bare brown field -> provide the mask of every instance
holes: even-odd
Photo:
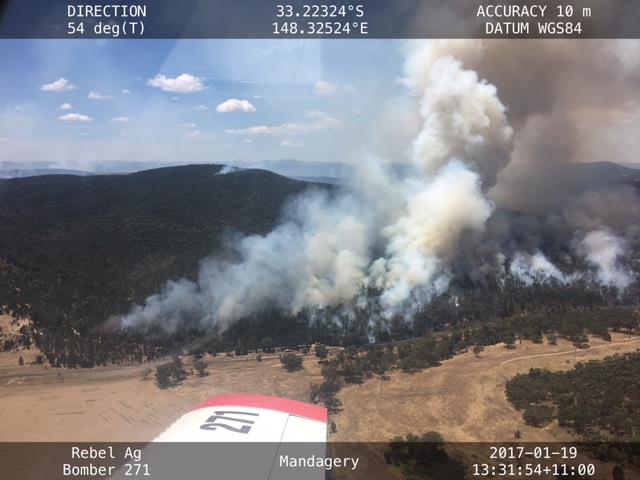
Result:
[[[477,442],[515,441],[514,432],[520,430],[523,441],[566,441],[573,437],[555,423],[541,429],[525,425],[519,412],[512,407],[505,396],[505,382],[517,374],[527,372],[533,367],[555,370],[568,370],[576,363],[640,349],[640,337],[613,333],[611,342],[591,337],[588,349],[576,350],[570,342],[559,339],[557,345],[535,344],[525,340],[510,351],[502,345],[487,347],[477,358],[469,351],[444,362],[440,366],[412,374],[392,372],[388,381],[370,380],[360,386],[352,385],[345,387],[339,394],[345,410],[334,418],[339,432],[332,437],[332,441],[387,441],[395,436],[403,436],[409,433],[421,434],[431,430],[440,432],[447,442]]]
[[[181,385],[172,389],[162,390],[157,387],[152,375],[146,382],[142,378],[143,371],[155,365],[122,367],[97,367],[93,369],[56,369],[33,365],[17,366],[16,354],[0,354],[11,355],[11,361],[0,361],[0,424],[0,441],[150,441],[193,406],[210,397],[225,393],[250,393],[274,395],[307,401],[310,381],[320,379],[316,359],[306,358],[304,371],[288,374],[282,367],[277,357],[264,359],[260,363],[253,358],[209,358],[209,375],[203,378],[191,376]]]
[[[17,366],[16,354],[1,353],[0,358],[0,441],[149,441],[196,404],[212,396],[227,393],[250,393],[274,395],[308,402],[309,383],[321,381],[320,370],[315,357],[306,357],[303,371],[287,373],[276,356],[264,357],[260,363],[253,357],[207,357],[209,375],[203,378],[192,375],[180,386],[166,390],[158,389],[152,377],[144,382],[142,372],[154,366],[102,367],[91,369],[57,369],[34,365]],[[591,338],[591,349],[577,350],[568,342],[560,340],[555,347],[524,342],[511,351],[501,346],[488,347],[478,359],[471,353],[464,353],[434,368],[415,374],[392,373],[389,380],[370,379],[360,386],[348,385],[338,394],[345,408],[333,418],[339,428],[330,441],[387,441],[394,436],[437,430],[449,441],[476,441],[513,440],[515,430],[520,430],[527,441],[563,440],[571,437],[556,425],[541,429],[524,426],[519,413],[510,406],[505,397],[504,386],[507,379],[532,367],[541,367],[556,370],[571,368],[577,362],[640,349],[640,338],[615,333],[611,343]]]

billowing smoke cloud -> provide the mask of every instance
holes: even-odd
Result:
[[[403,82],[408,88],[424,124],[410,147],[413,167],[405,178],[391,173],[373,156],[355,166],[351,188],[332,193],[306,192],[286,207],[281,224],[269,234],[236,239],[228,256],[204,260],[197,281],[170,282],[162,293],[152,296],[121,319],[125,326],[157,325],[171,332],[181,323],[195,321],[203,325],[225,327],[268,306],[293,314],[330,306],[363,305],[372,290],[377,293],[383,317],[410,313],[443,292],[461,276],[476,281],[487,275],[511,274],[526,284],[548,281],[567,283],[579,278],[624,290],[634,279],[624,266],[625,239],[635,236],[630,219],[608,213],[622,197],[632,212],[640,205],[633,187],[605,190],[598,175],[566,188],[567,175],[560,175],[555,167],[568,165],[579,156],[578,144],[584,133],[576,131],[571,118],[587,106],[603,110],[621,101],[611,93],[589,95],[590,89],[611,74],[583,50],[582,42],[501,42],[433,41],[407,44]],[[633,91],[631,83],[640,66],[610,43],[592,43],[597,53],[621,68],[615,82],[624,96]],[[545,245],[582,260],[593,272],[566,272],[550,260]],[[519,216],[507,209],[534,212],[541,197],[554,208],[537,216]],[[596,68],[584,86],[577,77],[592,68]]]
[[[625,253],[626,247],[623,239],[606,230],[597,230],[588,233],[579,244],[578,248],[581,254],[583,254],[587,262],[595,268],[595,274],[599,283],[605,286],[615,287],[620,290],[624,290],[630,285],[633,280],[633,274],[621,264],[621,259]]]
[[[450,275],[447,269],[451,256],[455,254],[458,240],[465,231],[481,232],[492,211],[492,206],[482,195],[480,189],[481,178],[458,161],[454,160],[445,165],[430,182],[416,184],[407,201],[405,214],[383,231],[388,238],[387,258],[378,259],[373,268],[376,285],[383,290],[382,298],[383,304],[390,306],[402,305],[411,295],[415,289],[425,289],[431,293],[441,293],[447,287]]]
[[[418,91],[423,90],[420,110],[425,125],[413,144],[413,160],[426,174],[431,175],[453,158],[457,158],[474,167],[481,176],[482,181],[494,185],[497,173],[506,166],[510,158],[512,128],[507,123],[504,106],[497,97],[496,87],[480,80],[475,72],[463,69],[460,63],[448,55],[432,64],[426,77],[411,82]],[[420,85],[418,81],[424,81],[425,85]]]
[[[390,313],[407,307],[407,301],[418,304],[447,289],[451,276],[449,267],[458,249],[458,243],[462,236],[482,233],[494,206],[482,194],[483,186],[494,183],[497,172],[508,163],[512,131],[506,119],[505,108],[498,99],[496,88],[478,77],[475,72],[464,70],[461,64],[447,54],[432,62],[427,76],[406,77],[405,81],[417,93],[421,92],[420,113],[424,120],[423,128],[413,143],[413,161],[420,174],[406,180],[399,191],[404,197],[404,208],[395,221],[384,228],[383,233],[386,246],[386,256],[375,261],[371,268],[370,283],[382,291],[381,301]]]
[[[143,306],[137,307],[122,320],[125,326],[150,323],[156,323],[170,331],[183,321],[198,321],[204,326],[218,325],[223,329],[231,322],[256,312],[267,305],[295,314],[305,307],[313,306],[317,308],[344,303],[354,298],[363,284],[366,270],[369,260],[370,238],[366,220],[352,197],[344,196],[331,199],[323,192],[311,192],[297,199],[287,210],[283,223],[267,235],[244,237],[235,242],[233,260],[211,259],[203,263],[196,283],[184,280],[169,283],[163,293],[149,297]]]

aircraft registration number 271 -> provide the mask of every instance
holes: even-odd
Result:
[[[218,428],[222,428],[240,434],[248,434],[256,421],[245,418],[237,418],[237,416],[259,417],[258,413],[235,411],[215,411],[213,415],[208,418],[200,427],[201,430],[206,430],[213,431]]]

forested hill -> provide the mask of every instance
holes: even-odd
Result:
[[[52,175],[0,180],[0,308],[6,305],[10,310],[32,316],[38,326],[72,324],[81,331],[102,321],[111,314],[126,312],[133,304],[158,291],[168,279],[195,278],[200,259],[221,250],[226,233],[260,234],[268,232],[277,224],[283,204],[289,197],[307,188],[310,184],[261,170],[243,170],[220,175],[221,165],[194,165],[151,170],[125,175],[87,176]]]

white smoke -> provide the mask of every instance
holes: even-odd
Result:
[[[455,252],[458,241],[464,232],[481,232],[494,207],[483,196],[480,189],[481,177],[456,160],[448,162],[433,178],[426,182],[412,180],[408,182],[410,191],[406,202],[405,213],[394,223],[385,228],[383,232],[387,242],[386,257],[377,260],[373,267],[374,285],[383,290],[382,301],[386,307],[403,307],[405,303],[417,289],[422,297],[441,293],[447,288],[450,277],[447,267]]]
[[[584,256],[586,260],[595,270],[595,275],[598,283],[605,286],[614,287],[623,292],[633,281],[634,274],[623,266],[621,262],[626,250],[626,246],[624,240],[620,237],[605,229],[590,231],[578,245],[578,251]]]
[[[197,282],[182,281],[169,283],[163,293],[149,297],[143,306],[137,307],[121,320],[125,326],[158,323],[170,332],[181,322],[195,319],[205,326],[216,325],[224,329],[233,321],[257,312],[268,305],[294,314],[306,307],[320,308],[347,302],[356,296],[364,282],[366,268],[369,263],[370,235],[360,208],[349,195],[330,200],[325,193],[313,192],[300,197],[289,208],[282,224],[265,236],[247,236],[235,243],[233,260],[209,259],[202,264]]]
[[[455,157],[472,166],[482,176],[481,180],[491,186],[495,183],[497,173],[509,163],[511,147],[510,140],[513,132],[506,119],[505,108],[498,98],[496,87],[479,78],[474,71],[462,69],[462,64],[448,55],[431,64],[427,74],[409,82],[417,89],[423,89],[420,111],[424,119],[424,126],[413,144],[413,160],[427,174],[432,174]],[[418,48],[413,55],[424,56],[423,48]]]
[[[413,144],[413,161],[421,174],[404,182],[404,210],[397,219],[383,230],[386,247],[386,256],[375,261],[371,268],[370,283],[383,291],[381,301],[389,314],[408,307],[407,301],[420,303],[446,290],[452,277],[449,268],[462,235],[482,232],[494,206],[483,196],[482,187],[485,183],[492,184],[498,171],[508,163],[512,131],[506,119],[505,108],[497,97],[496,88],[478,77],[475,72],[466,70],[435,41],[424,45],[416,45],[409,51],[404,82],[412,88],[415,94],[421,94],[420,113],[425,124]],[[426,71],[416,67],[417,60],[428,58]]]
[[[240,167],[239,167],[233,165],[224,165],[217,173],[217,175],[225,175],[231,173],[240,172],[238,171],[244,170]]]
[[[562,273],[542,252],[538,251],[532,255],[524,252],[517,252],[512,259],[510,266],[510,273],[528,285],[531,285],[537,282],[542,282],[554,280],[563,284],[568,283],[573,278]]]

